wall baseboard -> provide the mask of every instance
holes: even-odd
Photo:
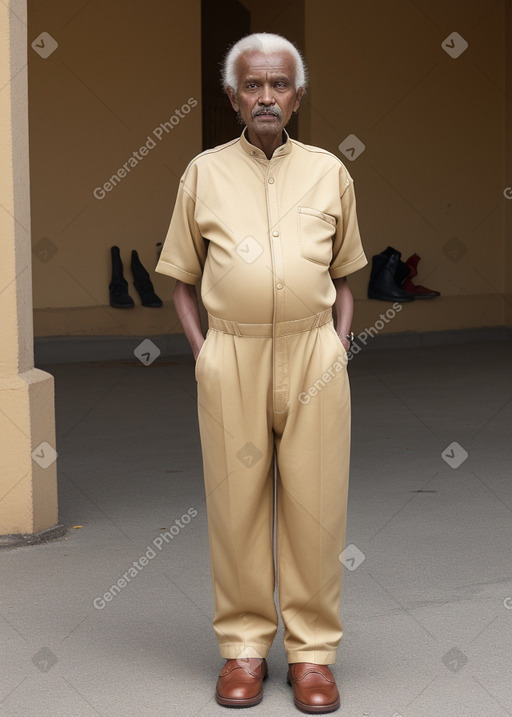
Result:
[[[133,353],[141,343],[150,339],[160,352],[159,358],[190,355],[191,351],[184,334],[170,334],[150,337],[116,336],[79,336],[37,337],[34,342],[35,360],[36,366],[58,363],[92,362],[103,361],[135,361],[138,357]],[[483,327],[455,330],[420,332],[405,332],[390,334],[380,334],[370,337],[362,337],[362,334],[356,335],[356,345],[366,350],[372,350],[450,345],[479,342],[512,340],[512,327]]]

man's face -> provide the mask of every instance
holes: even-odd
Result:
[[[292,56],[286,52],[267,54],[256,51],[243,53],[238,59],[237,64],[238,87],[236,93],[228,87],[228,95],[235,111],[239,112],[243,121],[247,125],[250,137],[252,133],[258,136],[266,136],[280,134],[289,121],[293,111],[298,109],[304,88],[295,91],[295,65]]]

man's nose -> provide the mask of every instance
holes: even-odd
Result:
[[[260,95],[259,100],[260,104],[269,105],[274,104],[275,102],[271,85],[263,85]]]

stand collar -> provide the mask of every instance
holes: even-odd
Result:
[[[264,151],[249,142],[246,135],[247,128],[243,129],[240,139],[240,146],[244,152],[252,157],[269,161]],[[273,159],[287,154],[292,151],[292,145],[287,132],[283,128],[283,133],[285,138],[285,142],[275,149],[271,159]]]

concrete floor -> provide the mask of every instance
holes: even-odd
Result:
[[[211,624],[212,610],[205,509],[195,409],[195,384],[189,356],[142,365],[139,361],[47,366],[56,377],[61,521],[70,527],[66,537],[49,544],[1,551],[0,606],[0,714],[9,717],[212,717],[234,713],[215,705],[213,691],[221,661]],[[343,699],[339,717],[499,717],[512,714],[510,663],[512,651],[512,342],[487,342],[467,345],[362,352],[349,363],[353,396],[353,450],[347,543],[362,562],[354,569],[345,571],[341,610],[345,633],[334,669]],[[271,652],[264,701],[247,714],[268,717],[296,715],[285,680],[286,664],[280,631]],[[172,524],[171,535],[139,571],[133,565]],[[111,601],[95,603],[132,565],[132,577]]]

